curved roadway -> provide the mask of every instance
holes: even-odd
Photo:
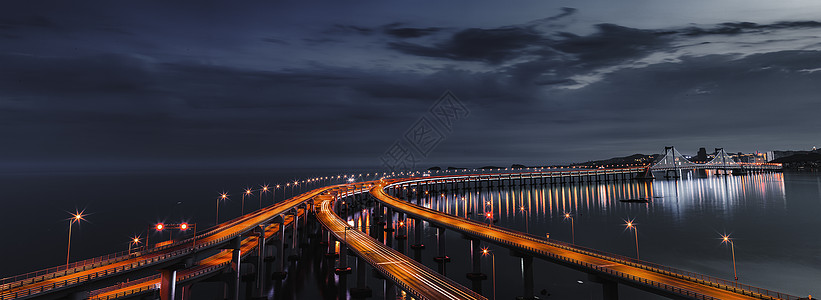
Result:
[[[403,180],[392,180],[387,183],[378,183],[370,192],[372,196],[391,208],[405,213],[414,218],[419,218],[442,227],[480,238],[514,250],[555,261],[594,274],[599,274],[616,279],[621,282],[663,291],[669,294],[698,299],[797,299],[797,297],[769,291],[770,295],[763,295],[759,293],[660,270],[647,266],[622,260],[612,256],[602,255],[603,252],[594,253],[582,249],[528,236],[514,231],[498,227],[490,227],[486,224],[454,216],[403,201],[387,194],[383,189],[388,185],[398,184],[411,180],[419,180],[423,178],[412,178]],[[422,180],[442,180],[435,177],[427,177]],[[446,178],[456,178],[460,176],[450,176]]]
[[[486,299],[486,298],[464,287],[452,280],[428,268],[422,264],[379,242],[361,231],[353,230],[348,230],[346,238],[350,249],[366,260],[387,278],[390,278],[415,298],[420,299]],[[345,228],[349,225],[332,211],[332,199],[328,196],[318,205],[319,209],[316,211],[317,219],[341,241],[345,239]]]

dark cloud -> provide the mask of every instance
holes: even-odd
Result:
[[[643,56],[667,44],[669,40],[664,39],[655,32],[650,30],[644,30],[626,27],[613,24],[596,24],[597,32],[586,36],[577,36],[567,33],[562,34],[563,38],[551,44],[551,48],[574,56],[584,64],[591,65]]]
[[[572,15],[576,13],[578,9],[567,7],[562,7],[561,10],[562,12],[554,16],[549,17],[543,20],[550,21],[555,21]]]
[[[436,27],[418,28],[405,27],[401,28],[386,28],[385,31],[386,34],[399,38],[416,38],[426,36],[437,33],[442,30],[442,28]]]
[[[488,29],[472,28],[463,30],[456,33],[447,40],[432,46],[425,46],[404,42],[391,42],[388,46],[392,49],[406,54],[450,59],[455,60],[470,60],[487,62],[494,64],[526,54],[528,47],[543,41],[543,36],[538,32],[529,28],[515,27],[502,27],[504,28]]]
[[[821,27],[821,22],[811,21],[785,21],[769,24],[759,24],[751,22],[728,22],[719,24],[713,27],[704,28],[700,27],[689,27],[681,30],[665,31],[665,33],[680,33],[689,36],[718,35],[732,35],[744,33],[762,32],[779,29],[785,29],[816,28]]]
[[[324,32],[327,34],[346,34],[351,33],[365,35],[369,35],[375,32],[375,29],[360,26],[352,25],[348,25],[336,24],[331,28]]]

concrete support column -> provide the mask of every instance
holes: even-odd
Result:
[[[285,249],[284,245],[285,241],[285,236],[284,215],[280,215],[278,222],[279,227],[278,230],[278,237],[279,243],[277,251],[278,262],[275,262],[276,266],[276,270],[273,274],[272,278],[276,280],[282,280],[286,278],[287,272],[284,271],[285,257],[284,253]]]
[[[232,250],[231,271],[231,275],[226,278],[226,283],[228,288],[227,295],[230,300],[239,300],[239,291],[241,276],[240,268],[241,264],[241,252],[240,247],[241,243],[241,239],[238,237],[230,242],[230,249]]]
[[[288,258],[291,261],[295,261],[299,258],[298,251],[298,227],[299,219],[298,208],[294,208],[292,214],[293,219],[292,220],[291,227],[292,239],[290,247],[290,254]]]
[[[589,281],[602,284],[603,292],[603,300],[618,300],[618,283],[614,280],[604,278],[592,274],[588,274],[588,279]]]
[[[181,300],[192,300],[191,295],[191,289],[193,288],[193,284],[189,284],[189,285],[182,286],[181,293]]]
[[[470,242],[470,257],[472,264],[472,272],[466,274],[467,278],[472,281],[472,289],[474,292],[481,293],[482,291],[482,280],[487,280],[487,275],[481,272],[481,241],[478,239],[471,238],[469,242]]]
[[[534,289],[533,266],[533,256],[525,255],[521,257],[522,265],[523,295],[522,299],[534,299]]]
[[[176,274],[177,270],[173,268],[167,269],[160,269],[160,300],[175,300],[176,280]]]
[[[433,259],[438,263],[438,273],[446,276],[446,263],[450,262],[450,258],[445,254],[445,228],[437,228],[437,240],[438,256]]]
[[[350,289],[350,293],[353,298],[358,299],[363,299],[372,296],[372,291],[367,285],[367,270],[369,266],[365,260],[361,258],[357,258],[356,268],[357,270],[357,280],[356,287]]]
[[[258,247],[257,251],[256,276],[255,282],[256,294],[261,297],[264,293],[264,281],[265,267],[264,258],[266,253],[265,244],[266,243],[265,234],[264,230],[266,226],[265,224],[259,226],[258,233]]]

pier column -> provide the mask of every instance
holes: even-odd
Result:
[[[372,291],[367,285],[367,268],[369,267],[367,263],[364,259],[357,257],[357,261],[356,265],[357,271],[357,280],[356,287],[350,289],[350,293],[353,298],[358,299],[363,299],[372,296]]]
[[[480,251],[481,243],[480,239],[470,238],[470,258],[472,262],[472,272],[466,274],[466,277],[472,281],[472,289],[474,292],[481,293],[482,291],[482,280],[487,280],[487,275],[481,272],[481,256]]]
[[[528,255],[524,255],[521,257],[522,265],[522,269],[523,291],[524,295],[523,295],[522,299],[535,299],[534,296],[533,261],[533,257]]]
[[[265,236],[265,230],[266,224],[261,224],[258,229],[258,247],[257,251],[256,276],[255,285],[257,297],[264,295],[264,283],[265,265],[264,261],[265,253],[265,245],[266,241]]]
[[[272,279],[277,280],[282,280],[286,278],[287,272],[284,271],[285,257],[284,253],[285,249],[285,236],[284,215],[279,215],[278,226],[278,235],[279,245],[277,249],[278,262],[275,262],[276,266],[276,271],[272,275]]]
[[[591,274],[588,274],[588,279],[589,281],[602,284],[603,292],[603,300],[618,300],[618,284],[616,281]]]
[[[176,275],[177,271],[176,268],[170,268],[166,269],[160,269],[160,300],[175,300],[176,280]]]
[[[292,238],[290,248],[290,253],[289,258],[288,256],[289,261],[295,261],[299,258],[297,245],[299,244],[298,239],[298,228],[299,220],[298,205],[296,209],[295,207],[292,212],[292,216],[293,218],[291,224],[291,228]]]
[[[450,262],[451,259],[445,254],[445,229],[437,227],[437,240],[438,256],[433,259],[438,263],[439,268],[438,272],[441,274],[446,276],[446,263]]]

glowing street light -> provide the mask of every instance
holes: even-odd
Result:
[[[73,224],[82,220],[85,221],[84,216],[86,215],[83,215],[84,210],[79,212],[75,212],[70,219],[68,238],[67,254],[66,259],[66,265],[68,265],[69,264],[70,254],[71,243],[72,227]]]
[[[488,223],[489,227],[492,227],[493,214],[490,212],[488,212],[485,214],[487,219],[488,219]]]
[[[259,206],[260,210],[262,208],[263,194],[268,192],[269,188],[269,185],[266,184],[261,186],[259,192],[260,192],[259,199]],[[275,198],[275,194],[273,198],[274,200]]]
[[[564,218],[565,219],[570,219],[571,223],[572,242],[574,245],[575,243],[575,235],[574,220],[573,216],[570,213],[566,212],[565,211]]]
[[[483,248],[482,250],[482,254],[483,256],[490,255],[492,259],[492,286],[493,300],[497,299],[496,298],[496,288],[495,271],[495,255],[487,248]]]
[[[245,197],[248,196],[250,197],[252,192],[253,191],[249,188],[246,188],[242,196],[241,213],[241,215],[244,215],[244,205]],[[260,207],[261,205],[261,198],[260,200]]]
[[[219,205],[221,201],[224,201],[228,199],[228,194],[226,193],[221,193],[219,197],[216,200],[216,223],[218,226],[219,222]]]
[[[140,243],[140,239],[139,236],[134,236],[129,243],[129,254],[131,254],[133,244],[134,245],[138,245]]]
[[[521,205],[520,210],[523,214],[525,218],[526,222],[526,233],[529,233],[529,222],[528,218],[529,210],[525,209],[525,207]]]
[[[637,227],[633,220],[630,220],[626,221],[626,228],[629,229],[633,230],[635,233],[636,255],[636,258],[639,259],[639,254],[638,235],[637,231],[638,233]]]
[[[727,235],[722,235],[722,243],[728,243],[731,245],[731,249],[733,264],[734,278],[737,282],[738,279],[734,251],[734,243],[731,238]]]

